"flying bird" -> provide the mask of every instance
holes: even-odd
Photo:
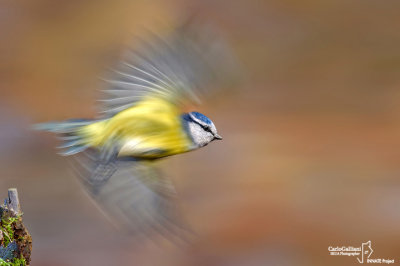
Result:
[[[153,36],[148,41],[143,41],[137,50],[128,49],[112,72],[106,83],[105,97],[101,99],[102,109],[98,119],[77,119],[60,122],[38,123],[35,128],[56,133],[63,143],[59,147],[61,156],[75,156],[75,168],[79,178],[90,195],[106,214],[119,224],[138,234],[158,233],[168,238],[180,235],[187,227],[181,220],[176,202],[176,193],[172,184],[157,167],[157,162],[162,158],[195,150],[204,147],[215,140],[222,140],[212,120],[197,111],[183,112],[184,105],[197,104],[226,78],[233,64],[231,54],[226,44],[214,35],[210,35],[207,31],[194,31],[183,28],[172,32],[165,37]]]

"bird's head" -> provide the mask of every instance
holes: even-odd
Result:
[[[205,146],[209,143],[214,140],[222,140],[222,136],[218,135],[217,130],[213,122],[209,118],[202,114],[197,112],[191,112],[185,115],[185,119],[187,122],[188,130],[192,138],[194,143],[199,147]]]

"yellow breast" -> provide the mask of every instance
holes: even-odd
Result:
[[[88,144],[99,148],[107,145],[118,145],[120,149],[119,156],[149,157],[147,158],[161,157],[186,152],[191,148],[191,141],[187,134],[183,128],[179,109],[173,104],[161,98],[148,97],[134,106],[122,111],[109,119],[96,122],[83,128],[82,131]]]

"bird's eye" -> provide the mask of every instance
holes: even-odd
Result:
[[[206,131],[210,133],[212,133],[211,128],[208,126],[201,125],[202,128]]]

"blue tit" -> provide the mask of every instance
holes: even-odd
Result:
[[[199,98],[208,94],[217,81],[226,78],[220,73],[226,73],[232,58],[227,46],[219,39],[206,34],[202,37],[201,33],[194,36],[183,30],[177,30],[164,38],[153,36],[151,40],[143,43],[137,51],[128,50],[113,71],[110,78],[105,80],[108,87],[104,92],[107,96],[101,99],[102,107],[99,119],[88,120],[84,119],[38,124],[37,129],[56,133],[64,141],[60,147],[60,154],[66,156],[75,155],[77,174],[89,194],[108,215],[119,224],[139,234],[155,232],[169,238],[180,234],[186,230],[176,206],[176,193],[170,181],[161,174],[156,165],[160,158],[195,150],[205,146],[213,141],[222,139],[212,121],[204,115],[198,112],[182,113],[183,105],[199,102]]]

